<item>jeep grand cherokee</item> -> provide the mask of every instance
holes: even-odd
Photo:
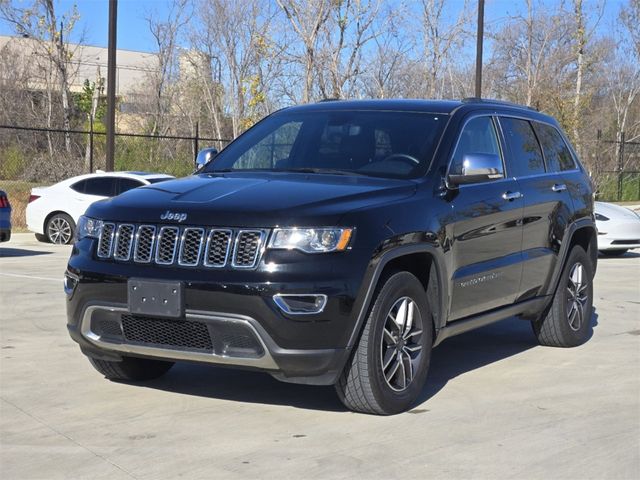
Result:
[[[342,402],[354,411],[388,415],[411,408],[425,385],[432,348],[446,338],[514,315],[531,322],[534,334],[542,345],[568,347],[581,344],[591,336],[592,284],[597,255],[591,182],[556,120],[525,107],[494,101],[472,99],[463,101],[333,101],[287,108],[272,114],[244,133],[192,176],[132,190],[120,196],[93,204],[81,220],[65,278],[69,332],[96,369],[109,379],[136,381],[160,377],[178,360],[262,370],[282,381],[334,386]]]

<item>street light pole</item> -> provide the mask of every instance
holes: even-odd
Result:
[[[476,63],[475,84],[475,98],[481,98],[482,94],[482,68],[483,46],[484,16],[484,0],[478,0],[478,10],[477,33]]]
[[[106,171],[114,171],[115,132],[115,121],[116,99],[115,91],[116,85],[116,65],[117,31],[117,0],[109,0],[109,23],[108,44],[107,101],[106,138]]]

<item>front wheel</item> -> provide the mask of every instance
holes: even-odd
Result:
[[[50,243],[62,245],[71,243],[73,240],[75,232],[75,223],[71,217],[64,213],[59,213],[52,216],[47,222],[45,228],[45,233]]]
[[[433,339],[432,330],[432,318],[423,284],[409,272],[399,272],[389,277],[378,291],[358,344],[355,348],[351,358],[336,386],[337,393],[343,404],[353,411],[383,415],[395,414],[409,409],[416,401],[424,386],[429,365]]]
[[[572,347],[584,343],[589,337],[592,329],[591,322],[593,295],[593,270],[590,258],[581,247],[575,246],[571,251],[563,271],[549,310],[544,317],[533,323],[534,332],[541,345],[560,347]]]

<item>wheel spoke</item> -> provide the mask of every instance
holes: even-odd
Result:
[[[415,345],[409,345],[404,347],[405,350],[408,354],[418,352],[422,350],[422,346],[418,344],[413,344]]]
[[[394,345],[396,342],[396,340],[391,332],[385,327],[383,331],[384,339],[384,340],[387,344],[388,345]]]
[[[391,383],[391,381],[400,367],[400,363],[398,360],[398,356],[394,351],[392,355],[393,363],[392,361],[393,364],[390,370],[385,375],[386,378],[389,383]]]
[[[390,347],[384,355],[382,369],[383,367],[383,372],[386,371],[389,366],[395,357],[395,350],[391,348]]]
[[[406,367],[402,357],[402,353],[398,351],[397,358],[397,362],[400,367],[398,370],[400,376],[402,381],[401,385],[404,390],[408,385]]]
[[[415,336],[418,336],[422,334],[422,330],[420,329],[414,329],[413,331],[409,332],[403,337],[405,340],[409,340],[411,338]]]
[[[415,305],[413,301],[409,299],[405,300],[405,302],[407,305],[407,313],[405,322],[403,330],[403,336],[405,336],[410,332],[413,325],[414,307]]]
[[[407,301],[405,298],[401,303],[395,318],[396,324],[398,325],[400,332],[403,332],[405,326],[407,321]]]
[[[405,376],[406,384],[408,385],[413,379],[413,366],[410,355],[405,352],[403,354],[404,363],[403,361],[403,366],[405,366]]]

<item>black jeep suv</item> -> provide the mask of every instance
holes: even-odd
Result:
[[[561,347],[577,346],[589,339],[597,252],[591,181],[555,120],[531,109],[495,101],[470,99],[463,101],[330,101],[284,109],[260,121],[190,177],[143,187],[92,205],[81,220],[65,278],[69,332],[98,371],[110,379],[135,381],[155,378],[167,372],[176,361],[190,361],[262,370],[283,381],[335,386],[339,397],[350,410],[388,415],[410,408],[424,387],[432,348],[448,337],[512,316],[530,321],[540,344]]]

